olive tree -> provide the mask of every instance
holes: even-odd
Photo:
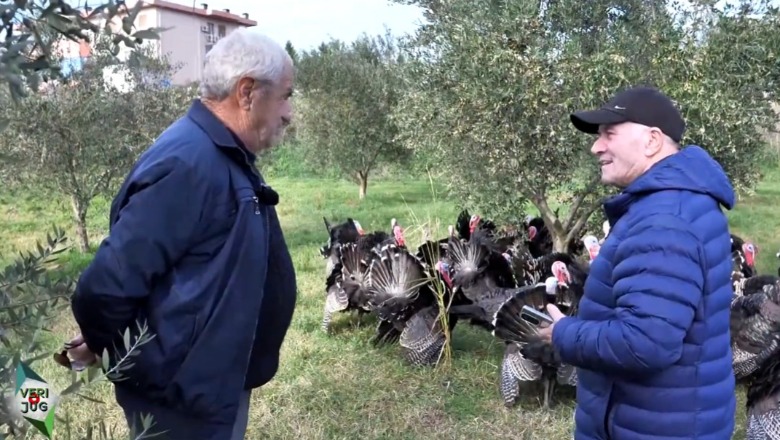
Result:
[[[56,78],[60,72],[60,66],[54,61],[53,49],[57,40],[63,38],[76,42],[93,41],[100,36],[111,36],[110,51],[116,55],[122,46],[134,48],[145,40],[158,38],[160,28],[136,29],[133,24],[144,3],[139,1],[131,8],[127,7],[124,0],[107,0],[87,10],[80,7],[80,2],[63,0],[15,0],[0,5],[0,18],[4,31],[4,38],[1,42],[3,53],[0,63],[0,80],[8,84],[11,96],[16,99],[27,93],[27,83],[36,83],[43,79]],[[112,22],[117,17],[121,17],[119,29],[113,29],[109,26],[101,26],[101,21]]]
[[[777,122],[767,97],[776,87],[778,66],[775,50],[778,39],[776,12],[765,8],[758,15],[748,6],[726,11],[718,10],[706,3],[671,13],[672,6],[663,1],[616,0],[527,2],[520,0],[466,1],[396,0],[422,7],[428,20],[404,46],[410,58],[405,70],[406,94],[395,114],[403,142],[435,158],[451,191],[462,203],[499,218],[517,218],[531,202],[550,229],[556,251],[561,251],[580,236],[588,220],[610,190],[599,184],[599,171],[588,150],[594,139],[575,130],[568,119],[571,111],[598,107],[619,89],[638,84],[656,85],[678,102],[689,126],[683,143],[699,144],[721,162],[737,188],[749,189],[759,180],[758,166],[766,154],[765,141],[759,132]]]
[[[298,56],[297,69],[301,91],[300,98],[296,99],[298,124],[296,134],[308,152],[307,156],[311,162],[337,170],[344,176],[351,177],[359,186],[359,196],[362,200],[366,194],[370,174],[381,164],[396,163],[408,157],[408,150],[400,143],[395,141],[397,127],[391,116],[395,110],[401,92],[398,72],[399,60],[393,37],[387,36],[374,38],[362,37],[350,45],[335,40],[322,44],[317,50],[301,52]]]
[[[172,76],[173,68],[163,59],[156,59],[139,50],[122,63],[111,55],[99,52],[85,62],[83,68],[60,80],[47,83],[46,87],[20,100],[17,105],[5,108],[2,113],[8,125],[0,142],[0,151],[6,160],[0,165],[12,183],[50,190],[69,197],[80,250],[86,252],[90,249],[86,220],[91,201],[98,195],[112,193],[119,178],[128,172],[137,155],[150,145],[164,128],[184,113],[191,97],[187,88],[167,87],[164,81]]]
[[[36,91],[40,82],[57,78],[61,75],[53,49],[58,38],[66,38],[75,41],[93,41],[96,36],[111,36],[108,52],[116,54],[121,45],[132,48],[143,40],[156,38],[156,29],[137,30],[132,25],[143,3],[139,1],[134,9],[128,9],[122,0],[108,0],[89,11],[79,9],[77,2],[62,0],[15,0],[0,3],[0,18],[4,32],[0,50],[0,81],[8,86],[0,91],[0,100],[4,112],[11,111],[30,90]],[[55,257],[64,250],[65,235],[56,227],[53,235],[49,234],[45,242],[37,244],[37,252],[20,252],[17,259],[0,269],[0,377],[3,381],[0,390],[0,436],[4,438],[25,438],[31,425],[19,417],[19,412],[10,396],[17,366],[21,360],[29,364],[52,354],[42,345],[41,336],[51,329],[68,309],[68,297],[73,288],[73,279],[60,271]],[[105,378],[120,380],[119,373],[127,367],[127,357],[137,354],[139,346],[149,339],[143,327],[140,335],[133,342],[126,338],[124,357],[117,360],[112,368],[89,369],[83,374],[74,374],[70,385],[59,393],[63,400],[75,396],[82,386],[89,386]],[[0,178],[7,189],[8,177],[26,173],[23,169],[16,170],[8,166],[18,154],[7,150],[0,152]],[[73,426],[90,438],[117,438],[106,434],[104,421],[95,419],[97,436],[93,431],[94,426]],[[110,21],[120,13],[124,15],[118,32],[99,25],[97,17]],[[31,119],[44,121],[48,115],[31,114]],[[154,422],[146,416],[142,429],[148,429]],[[63,122],[62,131],[73,130],[68,120]],[[142,438],[144,433],[130,432],[130,439]],[[70,436],[72,427],[67,418],[63,421]],[[2,255],[0,261],[7,261]]]

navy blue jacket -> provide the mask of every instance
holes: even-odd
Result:
[[[563,319],[553,327],[553,343],[559,350],[563,361],[578,367],[576,439],[659,440],[687,439],[729,440],[733,433],[736,405],[729,323],[732,292],[730,240],[727,218],[718,205],[731,209],[735,202],[734,190],[721,166],[699,147],[690,146],[655,165],[603,206],[613,228],[591,267],[577,316]]]
[[[73,311],[89,349],[99,354],[107,347],[123,347],[121,334],[128,327],[137,329],[136,320],[146,322],[154,338],[140,349],[140,355],[131,359],[135,366],[121,374],[128,379],[115,385],[131,388],[169,408],[178,408],[203,420],[232,425],[241,390],[259,387],[276,374],[280,348],[292,318],[297,290],[293,266],[274,207],[265,205],[259,196],[265,183],[254,165],[254,156],[241,146],[237,138],[197,99],[186,115],[171,125],[141,157],[130,173],[113,202],[110,215],[110,231],[88,268],[82,273],[72,300]]]

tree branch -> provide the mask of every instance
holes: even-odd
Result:
[[[572,224],[578,219],[577,215],[579,210],[587,197],[589,195],[595,190],[596,185],[600,182],[600,176],[595,176],[582,192],[574,200],[569,214],[563,225],[564,229],[569,230],[572,228]]]
[[[593,202],[579,217],[572,227],[568,230],[567,239],[568,243],[572,241],[586,224],[591,215],[602,206],[603,200],[598,200],[600,201]]]
[[[368,162],[368,164],[364,165],[362,172],[366,175],[368,175],[373,168],[375,163],[378,158],[380,153],[381,153],[381,147],[375,150]]]
[[[549,206],[545,197],[533,191],[526,191],[527,196],[526,197],[533,202],[535,206],[539,209],[541,216],[550,231],[556,229],[556,223],[560,226],[560,222],[556,222],[557,218],[554,212]]]

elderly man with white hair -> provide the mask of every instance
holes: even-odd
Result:
[[[122,186],[111,207],[109,236],[103,241],[89,267],[83,272],[72,300],[73,313],[81,331],[68,352],[73,361],[89,365],[105,348],[118,359],[122,356],[122,334],[126,328],[137,330],[136,321],[147,323],[155,338],[142,347],[121,381],[115,383],[116,397],[131,424],[139,431],[141,416],[151,413],[156,424],[153,432],[165,431],[162,438],[187,440],[208,439],[243,439],[246,431],[251,390],[271,381],[278,368],[280,348],[292,318],[296,297],[296,276],[274,206],[279,195],[266,184],[254,164],[257,152],[277,145],[291,119],[290,101],[294,71],[291,58],[281,46],[253,30],[241,29],[220,40],[206,56],[200,87],[201,98],[194,101],[187,114],[172,124],[140,158]]]

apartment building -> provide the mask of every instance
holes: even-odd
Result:
[[[153,28],[165,28],[158,41],[151,40],[147,43],[160,55],[165,54],[173,64],[179,64],[179,69],[171,80],[173,85],[184,85],[199,80],[205,55],[218,40],[238,28],[256,26],[257,22],[250,19],[247,13],[239,15],[232,13],[229,9],[219,10],[210,9],[208,3],[202,3],[197,7],[190,6],[163,0],[144,0],[142,9],[137,16],[134,25],[137,30]],[[79,44],[66,42],[62,50],[64,57],[63,67],[65,71],[78,68],[85,57],[89,56],[90,49],[86,42]],[[113,19],[112,27],[121,25],[121,15]],[[129,52],[124,46],[120,58]],[[135,2],[128,2],[128,8],[132,8]]]

